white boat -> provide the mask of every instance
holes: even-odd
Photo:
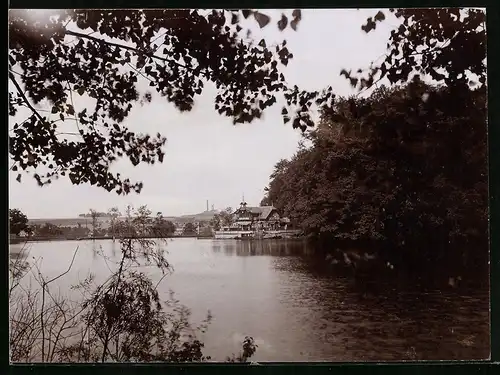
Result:
[[[254,235],[254,231],[250,230],[241,230],[237,228],[231,227],[224,227],[220,229],[222,230],[216,231],[214,233],[214,238],[217,239],[233,239],[252,238]]]

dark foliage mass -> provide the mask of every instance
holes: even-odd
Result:
[[[197,234],[197,229],[193,223],[188,222],[188,223],[185,224],[183,228],[183,235],[187,235],[188,236]]]
[[[301,150],[290,161],[278,163],[269,186],[267,199],[301,225],[306,232],[320,238],[336,240],[355,248],[367,243],[369,249],[380,249],[378,255],[388,256],[392,262],[410,258],[411,262],[430,261],[442,264],[458,263],[462,268],[487,261],[488,227],[487,212],[488,206],[486,115],[486,94],[484,89],[468,92],[468,96],[462,98],[459,106],[447,104],[458,102],[448,88],[436,88],[419,84],[391,89],[379,88],[370,98],[356,101],[358,108],[367,113],[357,119],[350,117],[348,123],[338,123],[325,113],[318,129],[307,135],[313,146]],[[427,95],[433,96],[433,100],[421,101]],[[412,108],[418,115],[409,114],[407,108]]]
[[[9,209],[9,228],[10,234],[19,235],[23,231],[27,232],[29,229],[27,216],[21,211],[18,209]]]
[[[214,217],[210,220],[210,224],[214,229],[215,230],[219,230],[223,227],[228,227],[234,222],[233,215],[234,210],[230,207],[225,208],[227,209],[221,211],[214,215]]]
[[[89,183],[122,194],[141,190],[142,185],[110,171],[111,164],[120,157],[127,157],[134,166],[140,163],[162,163],[166,138],[160,134],[148,135],[129,129],[125,120],[135,105],[151,101],[153,92],[159,94],[181,111],[190,111],[208,81],[216,85],[217,91],[214,107],[220,114],[232,118],[234,123],[245,123],[261,117],[264,110],[277,102],[277,94],[284,94],[288,108],[283,108],[284,122],[292,121],[294,127],[313,126],[308,110],[315,98],[320,106],[331,96],[331,87],[324,94],[287,87],[279,66],[286,65],[293,56],[286,46],[286,41],[275,47],[268,47],[264,39],[254,44],[243,42],[240,20],[252,16],[261,28],[268,25],[271,18],[257,11],[137,10],[67,10],[58,12],[56,16],[33,16],[31,11],[12,10],[9,15],[9,115],[14,116],[22,106],[32,112],[24,121],[14,124],[10,136],[10,154],[13,161],[12,171],[31,172],[41,186],[61,176],[67,176],[73,184]],[[292,13],[290,24],[284,14],[277,24],[281,31],[288,25],[295,30],[302,16],[299,9]],[[78,109],[73,99],[80,96],[88,98],[92,104]],[[63,123],[74,125],[74,131],[65,132]],[[140,91],[140,84],[148,84],[151,91]]]
[[[381,68],[372,68],[370,72],[387,78],[396,85],[378,88],[368,97],[338,98],[333,106],[324,110],[318,127],[306,135],[305,146],[290,160],[283,160],[276,164],[264,202],[272,202],[313,237],[346,249],[356,248],[368,251],[361,259],[359,254],[353,257],[358,260],[382,259],[391,268],[405,265],[405,274],[411,269],[422,275],[420,266],[433,267],[444,277],[473,273],[487,275],[488,249],[487,106],[484,13],[474,10],[445,9],[441,10],[399,10],[394,13],[404,20],[403,25],[392,33],[388,45],[389,53]],[[361,90],[374,84],[373,76],[360,82],[343,71]],[[420,80],[428,74],[437,84],[425,84]],[[377,25],[372,19],[363,28],[367,33]],[[345,251],[339,253],[342,259],[351,262]],[[470,72],[476,74],[476,81],[469,81]],[[383,21],[380,12],[374,20]],[[441,69],[440,75],[433,74]]]

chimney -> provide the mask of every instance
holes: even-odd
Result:
[[[207,199],[206,204],[206,211],[209,211],[209,203]]]

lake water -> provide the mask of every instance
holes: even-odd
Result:
[[[167,243],[167,258],[175,270],[161,283],[159,290],[167,297],[170,289],[174,291],[177,299],[192,310],[194,323],[198,323],[205,318],[209,309],[214,317],[207,331],[201,338],[205,343],[205,354],[222,361],[228,355],[238,352],[245,335],[253,336],[258,346],[254,361],[371,361],[485,359],[489,357],[489,291],[451,289],[423,292],[397,291],[387,288],[382,292],[360,293],[353,280],[328,271],[324,261],[318,259],[304,243],[299,241],[270,241],[254,242],[221,240],[174,239]],[[74,265],[70,272],[58,281],[57,287],[63,292],[71,285],[84,278],[91,272],[103,280],[110,273],[106,263],[96,250],[101,249],[111,257],[119,257],[119,243],[107,240],[28,243],[29,259],[36,258],[45,277],[55,276],[68,269],[75,247],[79,247]],[[19,252],[21,245],[11,245],[11,254]],[[151,267],[147,271],[158,276]]]

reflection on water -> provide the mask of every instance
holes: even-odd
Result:
[[[238,350],[245,335],[252,335],[259,346],[255,361],[328,361],[482,359],[489,357],[489,299],[487,291],[443,290],[429,290],[424,293],[387,286],[369,294],[359,292],[355,282],[350,278],[333,274],[305,243],[297,240],[283,241],[248,241],[177,239],[167,243],[168,258],[175,270],[159,287],[165,297],[171,288],[179,300],[192,309],[194,322],[202,321],[209,309],[215,317],[203,339],[206,345],[206,353],[219,361]],[[119,257],[119,243],[110,241],[31,243],[30,256],[44,259],[40,268],[50,276],[64,271],[71,260],[76,245],[80,246],[74,269],[61,282],[60,287],[68,286],[92,272],[100,279],[104,279],[110,272],[99,253],[98,248],[111,260]],[[158,279],[161,275],[151,268],[145,271]],[[13,245],[10,251],[15,253],[17,248]]]
[[[212,250],[215,252],[223,251],[226,255],[249,256],[263,256],[261,255],[276,256],[307,255],[312,253],[310,248],[306,247],[303,240],[270,240],[260,241],[242,240],[238,241],[218,240],[212,240]]]

